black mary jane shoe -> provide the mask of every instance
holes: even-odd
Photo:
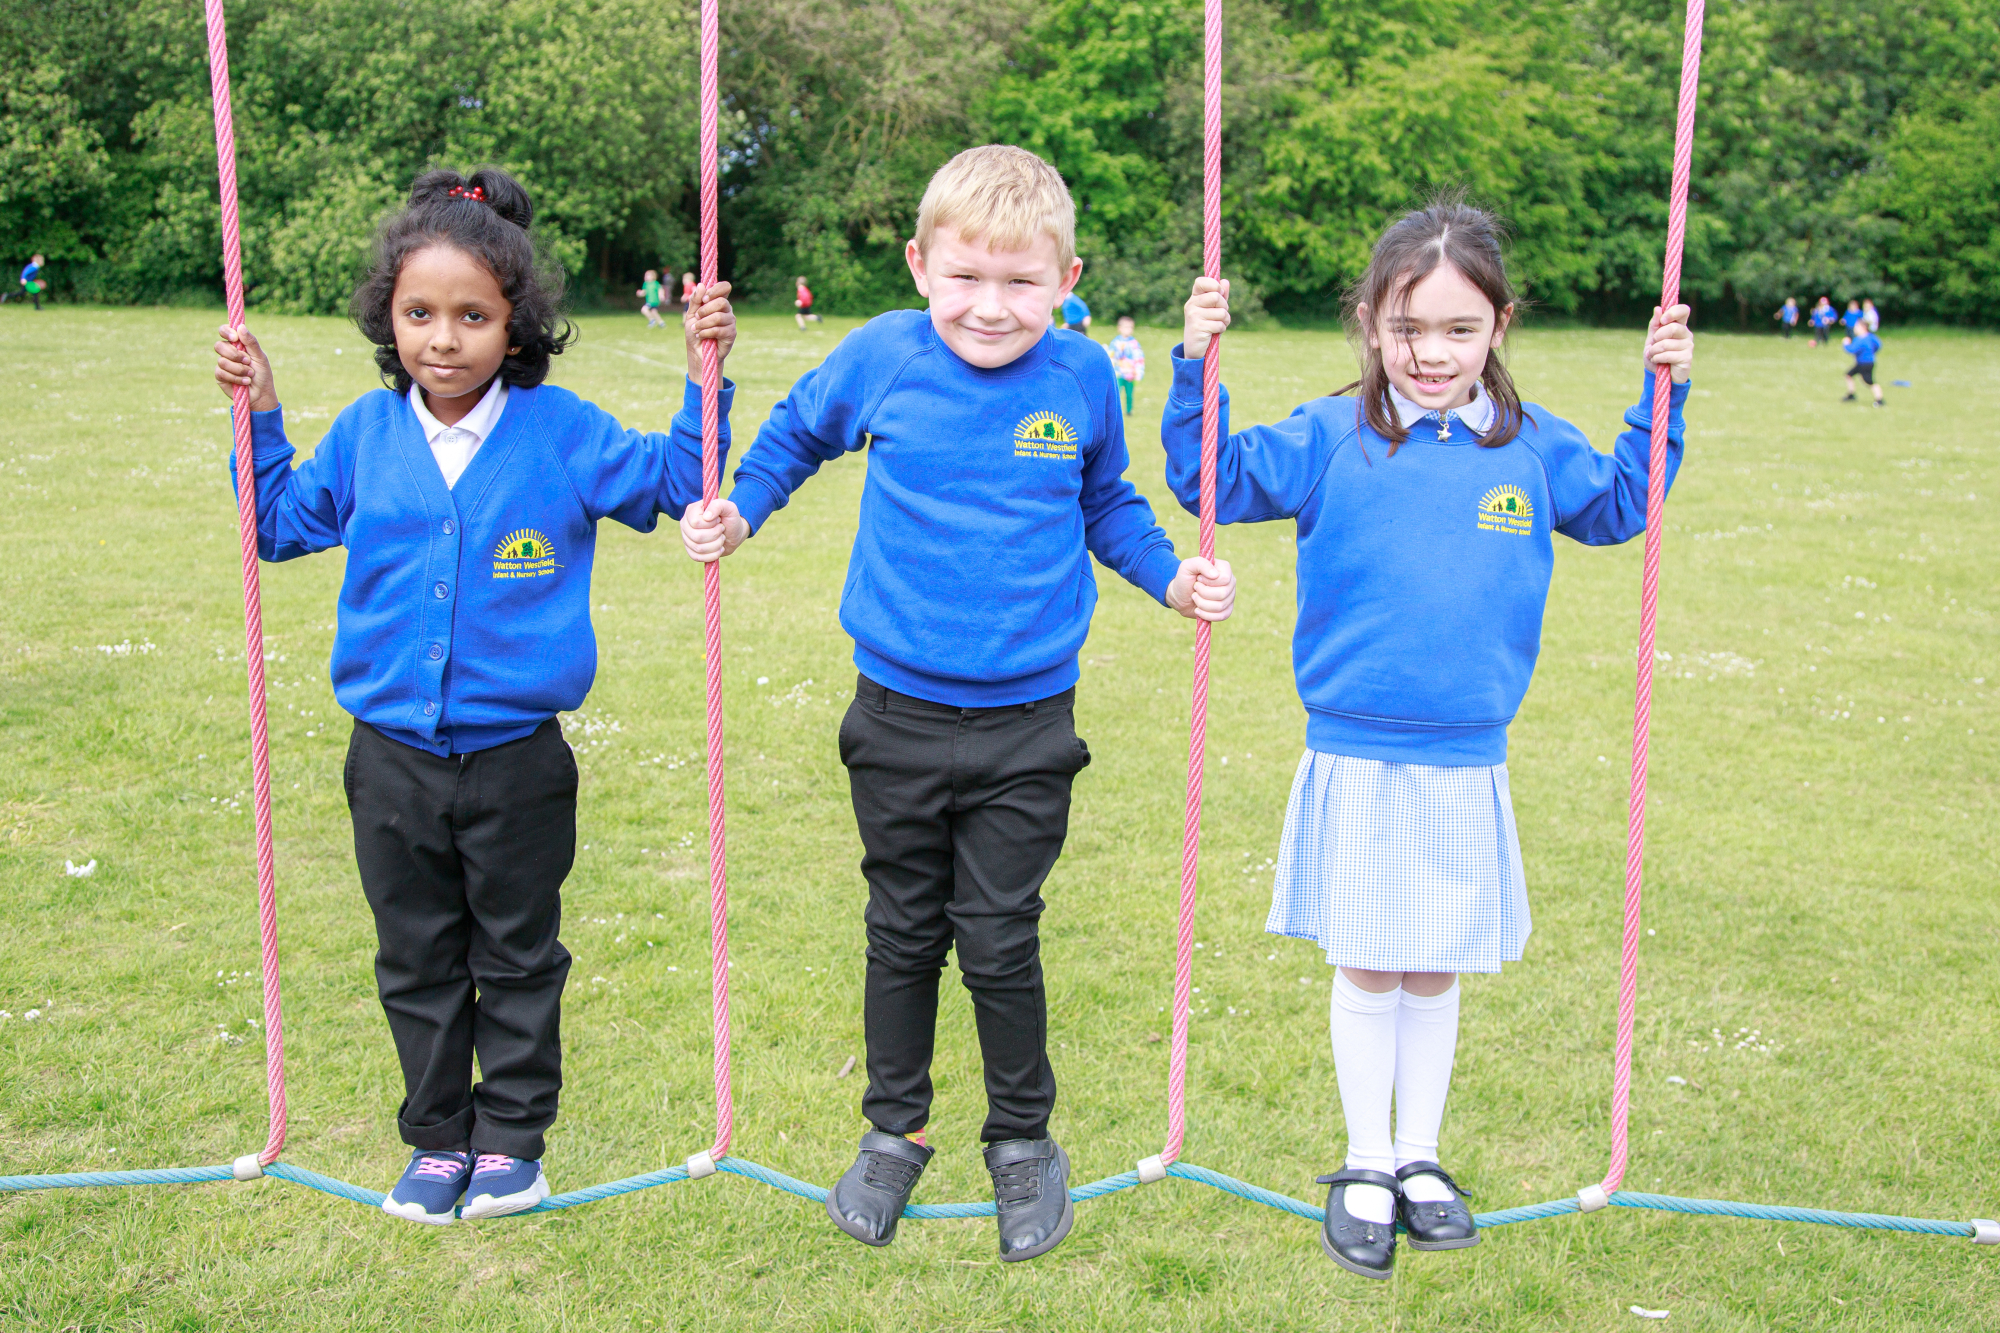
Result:
[[[1069,1158],[1053,1139],[1014,1139],[992,1144],[983,1153],[994,1186],[1001,1261],[1014,1262],[1035,1258],[1055,1248],[1072,1231],[1075,1207],[1068,1188]]]
[[[863,1134],[857,1159],[829,1193],[825,1204],[830,1217],[845,1233],[870,1246],[886,1246],[894,1239],[898,1224],[918,1180],[934,1152],[901,1136],[872,1131]]]
[[[1470,1194],[1435,1162],[1419,1161],[1407,1164],[1395,1173],[1400,1182],[1416,1176],[1431,1176],[1443,1182],[1454,1197],[1445,1201],[1418,1201],[1399,1191],[1398,1215],[1412,1248],[1424,1251],[1451,1250],[1476,1246],[1482,1238],[1465,1200]]]
[[[1323,1250],[1334,1262],[1351,1273],[1374,1279],[1388,1279],[1393,1273],[1396,1244],[1395,1222],[1379,1223],[1351,1216],[1345,1206],[1346,1185],[1355,1184],[1378,1185],[1400,1199],[1400,1183],[1394,1175],[1366,1169],[1346,1169],[1316,1178],[1316,1183],[1329,1185],[1321,1242]]]

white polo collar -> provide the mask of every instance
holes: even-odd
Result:
[[[420,387],[413,383],[408,394],[408,400],[425,435],[427,443],[435,444],[442,433],[452,429],[463,431],[475,437],[474,448],[490,434],[506,402],[508,385],[497,376],[476,406],[454,426],[449,427],[438,421],[428,410]]]
[[[1474,385],[1474,398],[1463,407],[1438,411],[1425,408],[1401,393],[1391,384],[1390,395],[1404,430],[1414,430],[1427,421],[1441,433],[1450,420],[1455,420],[1476,435],[1484,435],[1493,423],[1496,413],[1490,398],[1481,385]]]

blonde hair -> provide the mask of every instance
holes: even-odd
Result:
[[[968,242],[981,242],[1002,252],[1025,250],[1043,233],[1056,240],[1059,268],[1066,273],[1075,258],[1075,209],[1069,193],[1058,171],[1042,158],[1016,146],[992,144],[966,150],[951,158],[931,179],[920,204],[915,241],[920,252],[927,254],[938,229],[951,228]]]

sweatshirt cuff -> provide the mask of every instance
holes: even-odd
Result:
[[[1639,430],[1650,430],[1651,425],[1655,378],[1651,371],[1642,371],[1642,388],[1638,403],[1626,413],[1625,421],[1629,427]],[[1670,394],[1669,399],[1670,419],[1680,415],[1691,390],[1692,378],[1686,383],[1670,383]]]
[[[251,433],[253,456],[270,456],[282,452],[289,452],[290,448],[284,429],[282,405],[271,410],[250,413]]]
[[[684,391],[681,412],[691,421],[696,435],[700,433],[702,413],[702,392],[700,384],[683,376]],[[719,415],[725,422],[731,409],[736,384],[724,376],[717,399]]]
[[[1133,582],[1160,603],[1165,606],[1167,589],[1179,572],[1181,561],[1171,547],[1155,547],[1144,559]]]
[[[753,535],[760,530],[770,515],[783,505],[784,498],[757,477],[739,477],[728,498],[734,503]]]
[[[1169,398],[1184,405],[1198,406],[1202,403],[1203,358],[1190,359],[1183,356],[1184,344],[1175,344],[1170,353],[1173,379]]]

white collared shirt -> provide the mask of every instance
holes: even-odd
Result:
[[[1407,431],[1428,420],[1442,437],[1448,419],[1455,419],[1476,435],[1483,436],[1494,422],[1495,410],[1482,385],[1474,385],[1474,397],[1469,403],[1459,408],[1436,411],[1424,407],[1402,394],[1391,385],[1390,394],[1400,422]]]
[[[448,488],[453,488],[486,438],[490,435],[506,403],[507,385],[497,377],[477,405],[453,427],[442,424],[427,409],[421,388],[413,382],[408,398]]]

